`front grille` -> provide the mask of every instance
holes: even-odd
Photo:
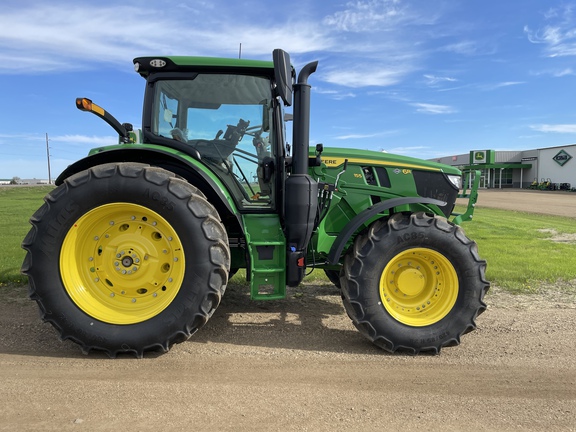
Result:
[[[449,217],[454,207],[458,192],[454,186],[450,182],[443,173],[435,172],[419,171],[415,170],[413,173],[418,195],[422,197],[437,199],[447,202],[446,206],[439,207],[447,218]]]

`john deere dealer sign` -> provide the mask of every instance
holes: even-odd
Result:
[[[565,165],[565,164],[573,157],[566,152],[567,151],[562,150],[555,155],[552,159],[561,166]]]
[[[495,157],[495,150],[475,150],[470,152],[470,165],[479,164],[493,164]]]

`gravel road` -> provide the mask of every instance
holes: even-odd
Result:
[[[513,189],[489,189],[480,191],[477,203],[478,207],[496,208],[508,210],[522,211],[546,215],[555,215],[576,218],[576,192],[552,191],[525,190]],[[458,203],[465,204],[467,203],[466,199],[457,199]]]
[[[97,352],[84,357],[74,343],[59,341],[52,327],[39,321],[36,305],[25,299],[24,287],[3,287],[0,308],[0,431],[182,431],[186,430],[243,431],[424,430],[511,431],[576,431],[576,280],[572,286],[546,287],[542,295],[513,296],[494,287],[487,296],[488,310],[477,319],[478,329],[462,338],[462,345],[444,349],[440,355],[407,356],[386,354],[365,341],[348,320],[336,290],[332,285],[303,286],[289,290],[289,298],[283,301],[251,302],[246,288],[236,284],[231,285],[214,317],[191,340],[175,346],[166,355],[149,355],[140,360],[125,356],[111,361]],[[491,191],[481,195],[478,205],[488,206],[488,196],[499,194]],[[566,207],[567,199],[576,206],[576,194],[561,198],[559,207]],[[546,195],[538,195],[539,208]],[[525,201],[534,208],[534,197]]]

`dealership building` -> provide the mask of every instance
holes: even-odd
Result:
[[[474,150],[464,154],[439,158],[433,160],[446,164],[458,167],[463,170],[481,170],[480,187],[487,188],[528,188],[538,184],[542,188],[558,190],[567,190],[576,189],[576,144],[562,146],[519,151]]]

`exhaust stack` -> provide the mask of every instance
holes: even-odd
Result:
[[[298,80],[294,87],[293,151],[292,156],[292,171],[285,184],[285,225],[288,249],[287,254],[287,285],[296,287],[303,279],[306,267],[306,252],[313,231],[318,205],[317,199],[318,191],[318,183],[308,175],[310,113],[310,91],[311,87],[307,82],[309,76],[315,72],[318,62],[316,61],[306,65],[299,73]]]

